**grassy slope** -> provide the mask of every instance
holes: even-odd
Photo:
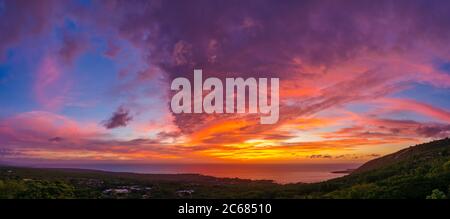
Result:
[[[447,194],[450,184],[450,139],[444,139],[431,142],[410,147],[397,152],[368,162],[356,170],[350,175],[318,184],[323,187],[329,186],[332,189],[321,192],[320,195],[324,197],[343,198],[424,198],[431,193],[432,189],[438,189]]]
[[[295,184],[281,185],[266,181],[257,181],[234,179],[223,179],[193,174],[150,174],[116,173],[88,170],[64,169],[41,169],[10,167],[0,167],[0,198],[425,198],[432,190],[437,189],[448,196],[450,181],[450,138],[414,146],[400,151],[368,162],[349,175],[319,183],[305,184],[301,183]],[[130,188],[132,185],[140,189],[125,194],[104,194],[105,189]],[[190,195],[181,195],[176,191],[193,189],[195,191]],[[147,190],[143,188],[152,188]]]

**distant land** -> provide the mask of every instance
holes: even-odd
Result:
[[[192,163],[72,163],[68,164],[66,163],[57,162],[53,163],[38,163],[27,166],[26,164],[18,165],[23,167],[44,168],[75,169],[82,169],[99,170],[109,172],[124,172],[146,174],[192,174],[192,173],[220,178],[235,178],[257,180],[272,180],[276,183],[284,184],[301,182],[308,183],[320,182],[348,174],[349,170],[353,170],[362,165],[362,163],[278,163],[274,164],[262,163]],[[6,166],[18,166],[13,164],[3,165]]]
[[[330,172],[332,173],[339,174],[348,174],[353,172],[354,171],[356,170],[354,169],[348,169],[344,170],[340,170]]]
[[[446,138],[410,147],[389,155],[372,160],[353,170],[333,171],[341,173],[351,173],[345,176],[317,183],[300,183],[280,184],[267,180],[247,180],[235,178],[219,178],[197,174],[150,174],[124,173],[79,169],[32,168],[5,166],[0,166],[0,198],[6,199],[22,198],[26,199],[43,198],[69,199],[78,198],[96,199],[101,198],[113,199],[132,198],[144,199],[179,198],[259,198],[263,199],[280,198],[295,198],[304,199],[308,198],[345,199],[391,199],[395,198],[408,199],[439,199],[449,197],[450,181],[450,139]]]

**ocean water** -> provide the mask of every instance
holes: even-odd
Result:
[[[342,173],[331,173],[334,171],[338,171],[357,168],[361,164],[344,164],[341,163],[337,164],[83,164],[59,165],[56,167],[65,168],[75,168],[92,169],[116,172],[152,173],[161,174],[193,173],[224,178],[235,178],[259,180],[272,180],[278,183],[289,183],[306,182],[304,183],[318,182],[346,175]],[[51,165],[52,168],[57,165]]]

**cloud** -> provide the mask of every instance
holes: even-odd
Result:
[[[308,157],[314,159],[317,158],[329,159],[333,157],[330,155],[323,155],[319,154],[317,155],[312,155]]]
[[[450,111],[425,103],[420,102],[412,99],[401,99],[389,98],[385,98],[381,100],[380,99],[380,103],[386,103],[389,105],[385,105],[388,109],[392,110],[411,111],[419,113],[430,117],[433,118],[450,123]]]
[[[422,136],[429,137],[438,138],[442,138],[450,136],[450,125],[436,124],[432,125],[422,125],[417,128],[417,133]]]
[[[280,77],[282,86],[286,83],[294,89],[282,98],[280,125],[300,116],[312,115],[359,101],[376,99],[405,89],[404,83],[416,81],[442,86],[450,86],[449,76],[436,70],[430,57],[436,56],[445,57],[449,32],[441,30],[448,25],[448,15],[434,13],[450,6],[445,4],[418,2],[413,3],[384,1],[379,2],[376,7],[369,2],[349,1],[344,4],[337,4],[330,1],[315,2],[311,1],[290,2],[288,7],[270,1],[238,3],[201,1],[196,4],[181,3],[174,5],[163,2],[151,3],[138,1],[133,3],[123,2],[112,4],[104,12],[115,11],[119,16],[110,24],[118,27],[120,38],[128,41],[142,50],[142,55],[147,58],[149,66],[155,66],[166,75],[167,82],[176,77],[182,76],[192,78],[192,68],[203,68],[205,77]],[[174,115],[176,124],[183,133],[194,133],[206,127],[219,126],[216,119],[223,120],[243,119],[250,122],[253,117],[237,118],[231,115]],[[254,127],[244,128],[234,134],[227,131],[206,137],[211,142],[220,137],[226,139],[235,137],[237,141],[244,140],[278,128],[274,126],[269,128]],[[305,95],[297,95],[305,89],[311,91]],[[286,100],[299,104],[286,106]],[[133,19],[128,19],[126,15],[133,14]],[[159,13],[170,10],[175,13]]]
[[[33,89],[36,101],[45,109],[53,110],[61,108],[68,100],[68,94],[70,90],[70,84],[64,74],[61,66],[55,57],[51,55],[45,55],[40,63],[36,72],[36,78],[34,84],[34,89]]]
[[[437,89],[450,88],[450,75],[436,64],[441,60],[449,60],[450,18],[450,3],[438,1],[346,1],[292,1],[281,4],[277,1],[204,1],[171,3],[164,1],[92,1],[87,8],[74,2],[65,5],[50,0],[39,4],[19,1],[6,1],[0,16],[0,29],[7,34],[0,35],[0,54],[30,38],[46,38],[62,31],[56,43],[48,42],[46,52],[39,61],[32,90],[37,103],[47,111],[56,111],[66,104],[71,88],[67,69],[80,54],[95,44],[101,44],[101,54],[113,59],[121,70],[118,81],[113,75],[105,81],[118,89],[111,97],[123,96],[126,107],[119,107],[110,118],[100,123],[108,130],[131,125],[135,139],[115,139],[113,134],[107,138],[98,133],[85,133],[76,120],[48,112],[31,112],[18,115],[3,121],[0,131],[9,144],[25,148],[30,156],[65,157],[67,150],[84,151],[77,155],[95,159],[127,158],[132,159],[180,157],[230,159],[296,159],[298,155],[328,155],[334,158],[343,154],[350,154],[345,158],[353,158],[351,150],[384,145],[403,145],[448,135],[449,112],[432,104],[416,100],[390,98],[397,93],[418,84],[425,84]],[[181,76],[192,79],[194,68],[203,68],[204,77],[280,77],[281,93],[280,120],[276,125],[259,125],[259,115],[210,114],[172,114],[168,111],[170,99],[169,85],[172,79]],[[76,31],[70,32],[65,26],[66,19],[76,24]],[[411,112],[427,118],[423,119],[403,115]],[[50,121],[62,121],[62,127],[57,127]],[[353,104],[361,104],[363,109],[352,109]],[[387,152],[373,149],[378,155]]]
[[[130,115],[130,111],[122,106],[120,106],[113,114],[109,119],[102,122],[103,126],[108,129],[112,129],[120,127],[124,127],[127,126],[130,121],[132,121],[133,117]]]
[[[2,2],[2,10],[0,14],[0,29],[2,33],[8,33],[0,35],[0,61],[1,61],[7,49],[10,48],[18,43],[23,39],[28,37],[32,37],[47,31],[51,26],[54,21],[53,16],[56,15],[52,12],[59,10],[60,5],[58,1],[48,0],[41,2],[31,2],[24,0],[7,0]]]
[[[430,138],[435,139],[447,137],[450,135],[450,125],[446,123],[422,122],[411,120],[389,119],[378,118],[373,116],[368,117],[361,117],[355,121],[352,121],[353,125],[340,129],[336,131],[323,134],[323,137],[328,138],[334,138],[359,139],[364,138],[369,140],[372,139],[388,139],[393,141],[404,139]]]
[[[14,157],[12,158],[19,156],[20,156],[20,152],[17,152],[16,150],[8,148],[0,148],[0,158],[1,158],[5,159],[3,158]]]
[[[61,47],[59,50],[59,55],[61,58],[65,63],[70,64],[86,50],[87,50],[89,46],[86,40],[82,38],[83,37],[78,35],[76,36],[71,35],[68,33],[64,33]]]
[[[124,160],[139,160],[146,161],[156,159],[162,160],[180,158],[187,159],[194,152],[203,148],[201,147],[183,147],[183,145],[162,143],[168,137],[177,137],[174,133],[161,134],[158,138],[153,139],[149,138],[142,138],[125,140],[114,138],[95,122],[87,122],[81,123],[64,116],[49,112],[37,111],[22,113],[6,118],[0,119],[0,139],[2,139],[2,147],[0,150],[0,157],[4,160],[17,161],[21,159],[70,160],[80,161],[83,160],[115,160],[119,159]]]
[[[63,138],[59,137],[52,137],[54,138],[50,138],[49,141],[52,142],[60,142],[64,140]]]

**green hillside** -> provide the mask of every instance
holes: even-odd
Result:
[[[331,189],[324,191],[320,193],[322,197],[339,198],[425,198],[435,190],[435,193],[441,193],[448,196],[450,181],[450,139],[444,139],[431,142],[410,147],[389,155],[367,162],[348,176],[317,184],[323,187],[331,187]]]
[[[70,169],[42,169],[4,166],[0,168],[0,198],[144,198],[334,198],[357,199],[408,198],[412,199],[441,198],[450,197],[449,191],[450,181],[450,139],[448,138],[410,147],[389,155],[368,162],[346,176],[319,183],[302,183],[282,185],[267,181],[261,181],[218,178],[193,174],[151,174],[117,173],[90,170]]]

